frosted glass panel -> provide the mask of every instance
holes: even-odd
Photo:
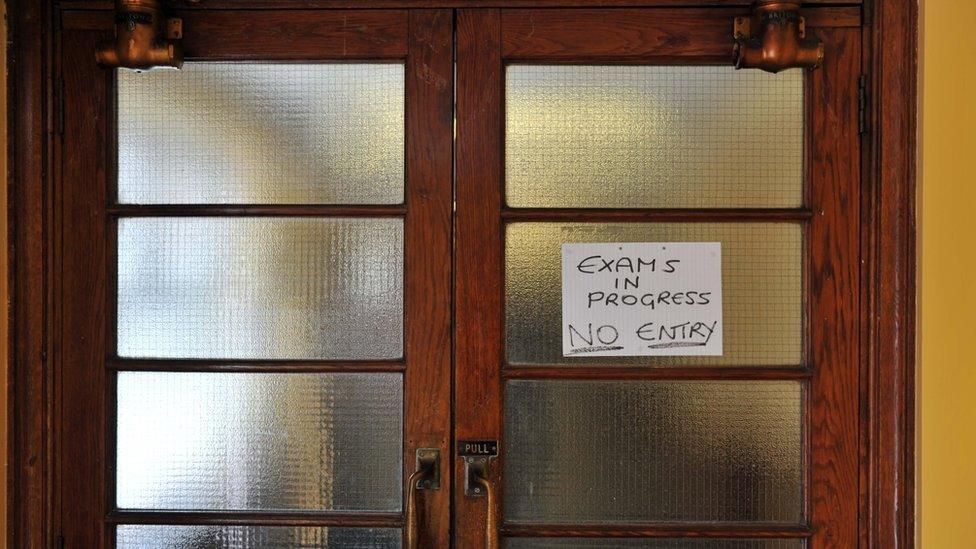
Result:
[[[402,202],[404,185],[404,68],[402,64],[296,64],[187,62],[181,71],[118,72],[118,200],[123,203],[320,203],[385,204]]]
[[[796,524],[802,520],[803,482],[801,430],[801,385],[796,382],[710,381],[510,381],[506,387],[505,418],[505,478],[504,513],[509,521],[570,524],[586,523],[747,521]]]
[[[403,221],[397,219],[224,218],[122,218],[118,230],[118,355],[125,357],[292,359],[389,359],[402,357],[403,305]]]
[[[118,374],[117,431],[117,504],[119,508],[142,509],[229,510],[316,510],[397,511],[401,509],[402,383],[400,374],[294,374],[125,372]]]
[[[353,549],[398,549],[401,545],[401,533],[399,529],[336,528],[310,527],[179,525],[120,525],[117,530],[117,549]]]
[[[508,226],[506,233],[506,343],[509,362],[513,364],[582,364],[607,363],[655,366],[690,365],[746,366],[800,365],[802,356],[802,230],[800,224],[717,223],[564,224],[556,223],[516,223]],[[695,242],[722,242],[724,355],[719,357],[563,357],[561,335],[561,244],[575,242]]]
[[[505,545],[507,549],[615,549],[620,548],[631,549],[803,549],[806,545],[806,541],[799,539],[682,539],[669,539],[663,538],[635,539],[551,538],[513,538],[507,540]]]
[[[507,204],[516,207],[797,207],[802,205],[803,155],[803,71],[788,71],[773,76],[759,71],[737,71],[730,67],[624,66],[543,66],[511,65],[506,70],[505,161]]]

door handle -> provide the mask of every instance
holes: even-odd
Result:
[[[464,468],[464,494],[469,497],[476,498],[484,497],[486,499],[485,542],[486,549],[498,549],[498,534],[496,492],[493,482],[489,479],[489,465],[492,459],[498,455],[498,443],[494,440],[470,440],[458,442],[458,453],[463,458]]]
[[[410,476],[407,483],[408,489],[406,506],[405,543],[406,549],[419,549],[419,526],[418,509],[419,491],[439,490],[439,464],[440,450],[435,448],[421,448],[416,451],[416,469]]]
[[[495,496],[495,490],[492,482],[487,478],[476,473],[472,481],[483,490],[486,499],[485,540],[485,549],[498,549],[498,533]],[[485,468],[484,472],[488,472]]]

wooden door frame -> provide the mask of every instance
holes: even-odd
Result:
[[[510,516],[507,501],[533,497],[525,493],[509,498],[511,464],[506,468],[506,455],[518,455],[534,463],[540,456],[507,440],[508,393],[515,382],[543,383],[553,392],[557,380],[567,385],[582,380],[649,382],[653,380],[791,380],[804,386],[805,518],[798,524],[710,520],[704,523],[643,518],[605,524],[594,515],[553,522],[543,519],[498,520],[502,534],[511,537],[686,537],[802,537],[813,547],[855,547],[858,542],[859,311],[860,259],[861,136],[858,112],[862,30],[859,8],[826,6],[806,10],[807,27],[823,41],[827,56],[822,66],[803,77],[807,100],[805,201],[797,208],[669,208],[572,207],[550,208],[505,203],[505,69],[520,64],[602,64],[720,65],[728,60],[728,23],[738,11],[730,8],[584,9],[464,9],[456,11],[457,85],[455,299],[455,435],[458,440],[496,439],[501,450],[490,475],[497,485],[506,487],[506,497],[489,511],[482,502],[455,493],[456,540],[461,548],[483,545],[486,515]],[[746,360],[732,368],[708,364],[654,368],[605,361],[567,364],[546,352],[540,362],[524,355],[517,360],[505,353],[506,296],[512,272],[505,266],[512,231],[521,226],[584,223],[592,227],[633,222],[647,223],[760,224],[767,228],[797,227],[804,231],[804,318],[808,318],[803,356],[774,368],[757,368]],[[522,482],[538,481],[537,494],[541,502],[564,490],[572,503],[587,499],[557,482],[530,474]],[[522,298],[540,304],[560,299],[535,288]],[[539,431],[530,443],[520,436],[521,445],[546,445]],[[549,472],[559,477],[569,471],[554,464]],[[590,233],[582,241],[604,240]],[[558,251],[545,261],[559,262]],[[730,330],[725,341],[736,339]]]
[[[861,367],[860,536],[861,547],[909,547],[914,544],[915,448],[916,188],[918,9],[915,0],[815,0],[807,3],[861,7],[864,35],[862,56],[868,90],[867,133],[863,136],[862,223]],[[62,0],[58,6],[46,0],[8,0],[9,33],[12,41],[8,56],[9,261],[10,306],[8,396],[8,542],[11,547],[53,547],[58,535],[53,514],[53,441],[59,428],[52,407],[58,396],[51,367],[54,295],[52,221],[56,206],[52,200],[54,136],[60,124],[57,100],[60,92],[53,73],[60,8],[111,10],[110,0]],[[721,6],[747,9],[749,0],[211,0],[206,8],[407,8],[659,6]]]
[[[115,29],[111,11],[62,10],[57,65],[64,112],[55,137],[55,200],[59,204],[51,230],[58,252],[51,265],[56,300],[52,309],[53,385],[60,388],[52,481],[56,485],[53,521],[68,547],[102,547],[116,525],[164,521],[185,524],[241,523],[290,523],[316,527],[358,525],[403,529],[403,510],[348,511],[321,509],[313,513],[274,509],[183,511],[115,508],[115,431],[116,385],[127,372],[246,372],[253,374],[395,373],[402,382],[402,480],[414,473],[418,448],[436,448],[443,457],[451,453],[451,300],[444,288],[450,287],[452,214],[452,42],[453,12],[448,9],[407,10],[278,10],[256,20],[250,11],[236,10],[180,12],[184,24],[200,30],[183,41],[188,58],[212,61],[251,59],[312,62],[367,61],[396,64],[404,74],[404,197],[400,204],[118,204],[115,161],[115,71],[100,68],[90,54]],[[403,344],[401,356],[363,360],[324,357],[203,360],[174,357],[157,360],[117,354],[116,335],[118,230],[124,220],[153,216],[188,216],[241,220],[247,217],[274,220],[398,219],[402,223],[403,257]],[[420,542],[438,546],[449,544],[451,478],[441,478],[441,487],[418,498]]]

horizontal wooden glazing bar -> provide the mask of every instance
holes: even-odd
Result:
[[[119,524],[244,525],[318,526],[367,527],[383,527],[398,528],[403,526],[402,514],[393,513],[299,512],[226,512],[204,511],[167,511],[117,510],[109,513],[106,518],[108,523]]]
[[[738,367],[688,367],[590,366],[544,365],[546,366],[507,366],[501,371],[504,379],[604,379],[627,380],[636,379],[657,380],[809,380],[813,374],[808,368],[787,366],[746,368]]]
[[[341,217],[393,217],[404,216],[408,210],[405,205],[378,206],[366,205],[299,205],[283,204],[281,205],[112,205],[107,207],[107,214],[119,217],[172,217],[209,216],[274,216]]]
[[[510,221],[560,221],[583,222],[657,222],[680,221],[707,222],[793,222],[806,221],[812,218],[812,211],[808,209],[711,209],[707,210],[695,209],[603,209],[581,208],[504,208],[501,214],[503,219]]]
[[[353,372],[403,372],[406,368],[405,361],[364,361],[290,360],[206,359],[154,359],[110,358],[107,363],[109,369],[115,371],[203,372],[245,372],[278,373],[304,372],[309,373]]]
[[[806,538],[812,535],[810,527],[805,525],[791,525],[747,524],[734,523],[730,524],[712,523],[703,525],[681,524],[630,524],[596,525],[574,524],[552,525],[504,524],[501,529],[503,535],[510,537],[605,537],[628,538],[683,537],[706,538]]]

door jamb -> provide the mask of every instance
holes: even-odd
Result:
[[[864,137],[863,217],[862,244],[865,297],[861,321],[863,339],[861,429],[861,496],[860,540],[863,547],[912,547],[915,540],[915,383],[917,102],[918,8],[916,0],[864,0],[863,6],[864,59],[868,79],[870,131]],[[55,547],[58,518],[52,510],[55,423],[53,401],[58,390],[50,363],[53,292],[52,192],[53,148],[57,130],[56,89],[53,68],[58,10],[51,1],[8,0],[8,30],[11,41],[8,57],[8,254],[9,310],[7,394],[8,398],[7,542],[10,547]],[[396,7],[463,7],[478,4],[526,6],[527,2],[518,0],[485,2],[399,0]],[[389,7],[389,0],[357,1],[357,8]],[[669,0],[628,1],[630,5],[675,5]],[[681,5],[715,4],[709,1],[685,0]],[[746,7],[748,0],[725,2]]]
[[[863,43],[869,90],[868,132],[866,136],[862,202],[868,227],[863,227],[862,248],[866,262],[863,286],[869,301],[860,318],[865,337],[862,383],[868,401],[862,403],[862,487],[861,546],[866,547],[913,547],[915,543],[915,485],[916,463],[915,445],[916,351],[916,202],[918,91],[918,2],[914,0],[871,0],[865,7]]]

